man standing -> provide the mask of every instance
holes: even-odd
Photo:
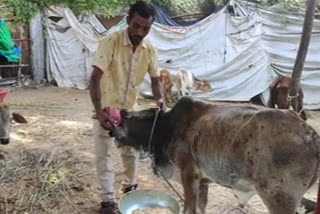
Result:
[[[131,5],[127,21],[128,26],[125,30],[107,35],[100,43],[93,60],[93,72],[90,81],[90,96],[96,112],[96,120],[94,120],[93,128],[96,156],[97,172],[102,191],[101,198],[102,198],[101,209],[101,214],[111,214],[116,213],[116,204],[114,201],[114,175],[112,155],[110,150],[114,140],[108,136],[112,121],[110,115],[106,114],[105,108],[111,109],[118,108],[134,109],[138,92],[138,86],[142,81],[147,71],[151,78],[152,91],[158,107],[163,107],[161,87],[157,65],[156,49],[147,41],[143,39],[148,34],[154,19],[155,12],[151,5],[142,1],[137,1],[135,4]],[[124,193],[134,190],[137,186],[136,175],[138,155],[137,151],[128,147],[121,148],[121,155],[124,168],[124,174],[127,178],[126,183],[123,188]]]

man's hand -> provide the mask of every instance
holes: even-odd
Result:
[[[163,99],[160,99],[156,101],[156,104],[158,108],[163,109],[165,108]]]
[[[162,88],[159,77],[152,77],[151,80],[151,86],[154,97],[154,98],[156,102],[157,107],[160,107],[158,108],[162,109],[166,106],[164,106],[164,102],[162,98],[163,97],[162,94]]]
[[[112,126],[113,127],[110,119],[105,112],[101,111],[98,113],[97,114],[97,118],[100,123],[100,124],[104,129],[109,131],[112,130]]]

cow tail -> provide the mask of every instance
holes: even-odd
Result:
[[[320,175],[320,137],[317,133],[316,131],[311,128],[311,143],[315,150],[316,151],[317,161],[315,169],[315,171],[311,180],[310,181],[308,188],[312,188],[310,187],[316,182]]]

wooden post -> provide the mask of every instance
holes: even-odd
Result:
[[[40,82],[45,80],[45,50],[43,34],[42,27],[42,12],[38,12],[31,20],[29,25],[31,42],[31,59],[33,80],[37,83],[41,83]]]
[[[318,185],[318,189],[317,202],[316,210],[315,214],[320,214],[320,184],[319,186],[320,182]]]
[[[23,58],[23,50],[21,56],[20,54],[19,64],[17,76],[17,84],[18,86],[22,86],[21,73],[22,68],[21,66]],[[19,28],[19,39],[20,41],[18,43],[20,48],[21,46],[21,50],[23,48],[22,43],[23,42],[21,42],[24,36],[23,31],[24,33],[24,29],[21,25]]]
[[[297,55],[295,63],[292,74],[292,83],[289,91],[290,95],[292,98],[292,100],[290,104],[293,108],[296,112],[297,110],[297,98],[296,96],[298,92],[298,87],[300,83],[301,74],[302,72],[307,53],[311,36],[312,35],[313,19],[314,21],[315,10],[317,6],[317,0],[308,0],[307,5],[304,22],[300,45]]]

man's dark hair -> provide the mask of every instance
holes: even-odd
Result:
[[[129,10],[129,16],[130,20],[132,18],[134,13],[138,13],[141,17],[145,18],[149,18],[152,17],[153,22],[155,18],[155,11],[152,5],[143,1],[139,1],[141,0],[137,1],[135,2],[137,3],[132,4]]]

